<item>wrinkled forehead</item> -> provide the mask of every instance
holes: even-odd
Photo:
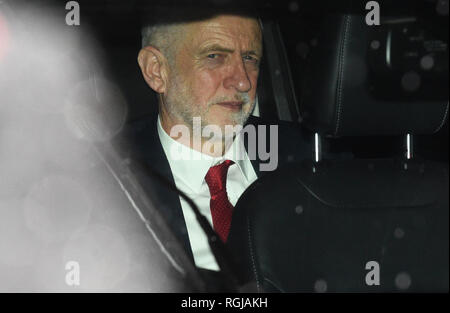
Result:
[[[220,15],[207,20],[192,22],[186,25],[187,39],[187,43],[195,47],[200,47],[209,43],[215,43],[233,46],[233,48],[248,49],[261,52],[262,48],[262,35],[259,22],[257,19],[250,17],[231,15]]]

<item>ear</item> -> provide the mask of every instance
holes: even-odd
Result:
[[[148,46],[140,50],[137,60],[144,78],[147,84],[157,93],[162,94],[166,92],[167,85],[168,81],[168,70],[167,61],[163,54],[156,48],[151,46]]]

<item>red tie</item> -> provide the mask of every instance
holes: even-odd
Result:
[[[224,162],[218,165],[211,167],[205,177],[205,180],[209,188],[211,197],[210,202],[210,206],[213,222],[213,227],[223,242],[226,242],[230,228],[233,209],[233,205],[229,201],[226,189],[226,181],[228,169],[230,165],[234,164],[234,162],[230,160],[225,160]]]

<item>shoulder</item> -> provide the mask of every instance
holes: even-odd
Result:
[[[123,130],[123,136],[150,136],[155,134],[157,129],[157,115],[149,115],[140,118],[136,120],[131,121],[126,124]]]
[[[126,123],[124,127],[120,133],[115,137],[113,141],[113,145],[117,148],[127,153],[134,152],[139,149],[142,153],[146,154],[146,150],[150,150],[154,149],[155,145],[159,144],[159,140],[157,132],[157,115],[149,115]]]

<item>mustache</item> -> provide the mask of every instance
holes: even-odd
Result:
[[[228,102],[237,101],[242,102],[245,104],[250,102],[250,97],[248,93],[241,93],[239,94],[235,94],[234,97],[227,96],[219,97],[215,99],[214,99],[207,105],[210,106],[214,104],[224,102]]]

